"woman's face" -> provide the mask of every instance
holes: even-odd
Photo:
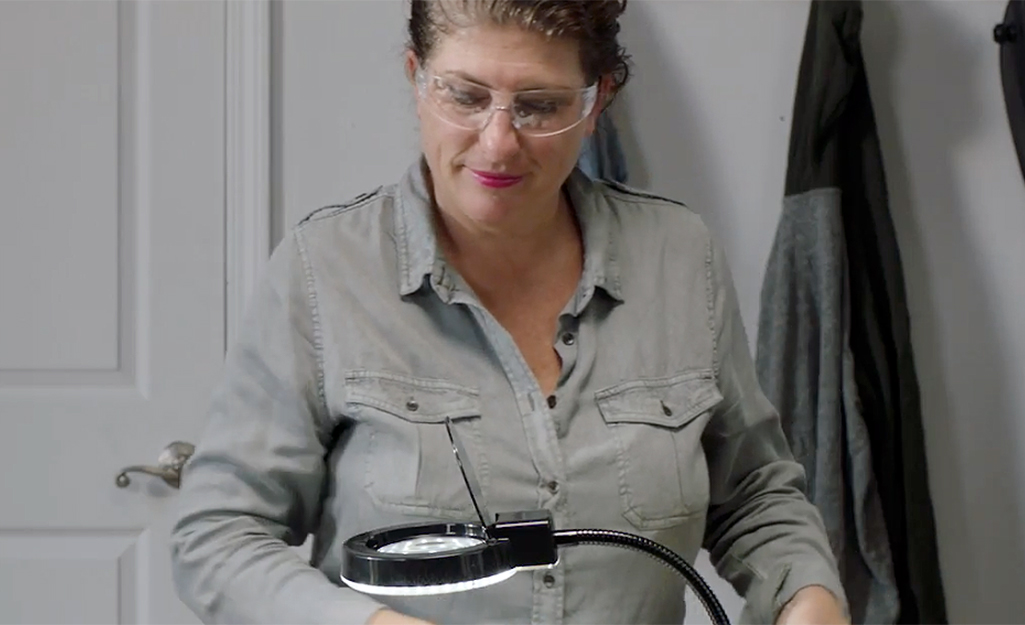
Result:
[[[470,130],[454,126],[438,117],[434,102],[420,96],[418,103],[422,148],[429,167],[436,201],[442,211],[467,226],[488,230],[528,228],[539,219],[549,218],[558,201],[560,188],[576,164],[583,139],[592,132],[601,105],[596,105],[583,122],[558,135],[536,138],[515,129],[511,111],[495,110],[483,130]],[[511,26],[483,25],[459,29],[441,37],[425,66],[426,74],[453,77],[506,93],[525,89],[577,89],[587,87],[579,58],[577,41],[552,39]],[[419,65],[411,51],[407,57],[407,70],[411,77]]]

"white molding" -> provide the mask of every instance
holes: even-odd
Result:
[[[261,270],[270,253],[271,207],[270,145],[271,125],[270,115],[271,37],[270,0],[226,0],[226,52],[225,56],[226,102],[225,112],[226,204],[226,255],[225,259],[226,295],[225,339],[228,346],[232,343]]]

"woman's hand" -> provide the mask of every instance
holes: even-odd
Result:
[[[776,621],[776,625],[849,625],[850,621],[845,615],[841,604],[833,594],[825,588],[820,586],[809,586],[799,590],[783,608]]]
[[[432,625],[430,622],[408,616],[386,608],[382,608],[373,614],[368,620],[366,625]]]

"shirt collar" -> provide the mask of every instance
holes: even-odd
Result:
[[[439,249],[433,223],[431,195],[428,187],[425,161],[421,158],[408,168],[400,183],[395,212],[395,231],[400,273],[400,294],[406,295],[412,294],[424,286],[424,276],[431,276],[431,284],[451,293],[453,281]],[[613,212],[599,186],[579,169],[574,169],[565,186],[581,227],[584,247],[584,264],[580,286],[577,291],[573,307],[576,313],[580,313],[593,296],[594,288],[600,288],[617,301],[623,300],[617,256],[618,241]]]
[[[618,219],[610,204],[601,184],[592,180],[580,168],[575,168],[566,182],[565,187],[581,228],[584,248],[584,264],[581,283],[576,295],[576,313],[581,312],[591,298],[596,287],[600,288],[608,295],[619,302],[623,302],[620,269],[618,262],[619,232],[616,226]]]
[[[433,225],[431,196],[428,188],[426,174],[426,164],[422,158],[408,168],[399,185],[394,225],[400,272],[400,294],[407,295],[414,293],[423,286],[424,276],[434,274],[443,267],[443,263]]]

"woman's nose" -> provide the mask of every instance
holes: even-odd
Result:
[[[519,134],[512,122],[512,113],[506,107],[496,107],[479,135],[479,141],[488,154],[495,160],[500,160],[519,151],[520,147],[520,139]]]

